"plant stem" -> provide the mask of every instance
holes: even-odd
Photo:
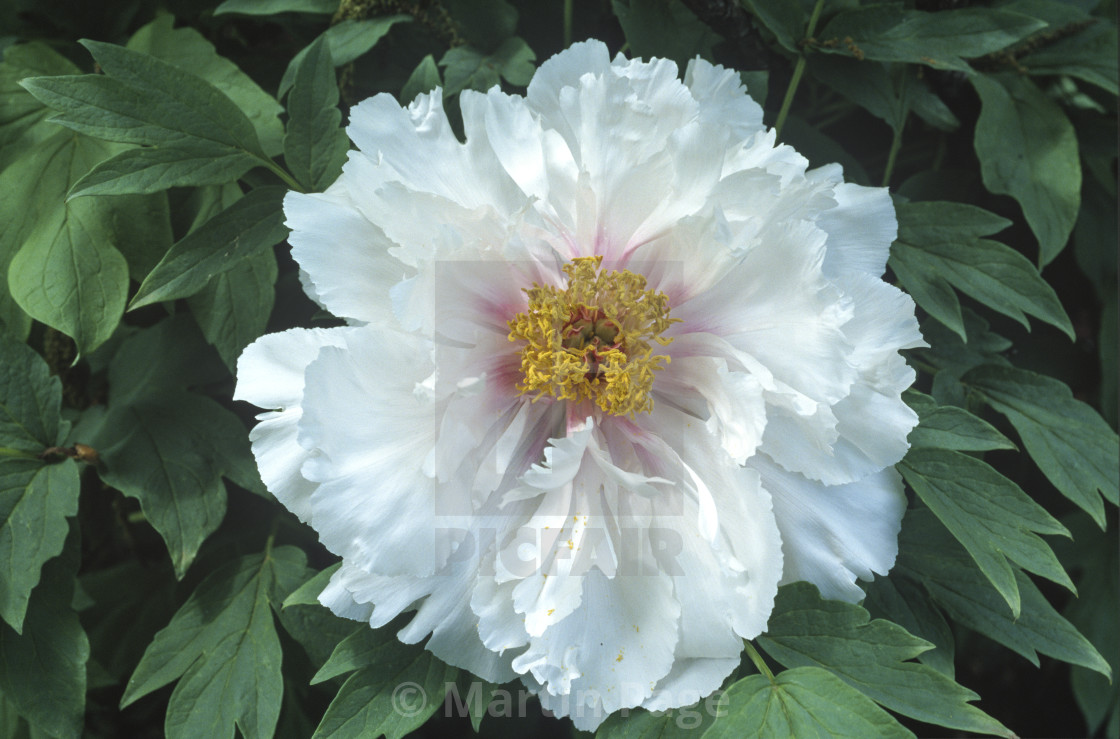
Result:
[[[573,24],[573,8],[574,0],[564,0],[563,11],[563,45],[565,49],[570,46],[572,42]]]
[[[803,75],[807,60],[803,50],[799,55],[793,71],[793,75],[787,88],[774,128],[776,138],[780,138],[781,131],[788,115],[797,88]],[[816,0],[805,34],[806,38],[812,37],[824,4],[824,0]]]
[[[902,136],[906,121],[905,116],[899,128],[895,129],[884,172],[882,182],[882,187],[888,187],[902,142]]]
[[[776,683],[775,677],[761,656],[750,641],[745,640],[744,644],[746,652],[754,664],[762,674],[766,676],[771,683]]]
[[[264,166],[278,176],[287,185],[294,191],[302,193],[306,191],[289,173],[270,159],[257,157]]]

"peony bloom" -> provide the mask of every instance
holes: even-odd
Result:
[[[762,112],[732,71],[694,59],[681,82],[674,62],[610,59],[604,44],[589,41],[562,52],[540,66],[524,98],[494,90],[461,94],[465,144],[454,136],[436,90],[402,109],[390,95],[376,95],[353,108],[348,132],[356,147],[338,180],[323,194],[289,194],[283,205],[307,293],[349,325],[330,329],[296,329],[259,338],[239,359],[237,397],[265,409],[251,436],[261,475],[270,490],[343,560],[320,600],[337,614],[382,627],[405,610],[415,612],[398,637],[495,683],[519,678],[551,710],[591,730],[613,711],[638,705],[655,710],[690,704],[717,689],[739,662],[743,641],[764,631],[779,583],[808,579],[828,597],[856,601],[864,595],[855,582],[892,567],[905,499],[895,465],[917,418],[899,398],[915,377],[897,350],[923,345],[909,297],[880,280],[897,227],[888,192],[845,183],[837,164],[816,169],[762,126]]]

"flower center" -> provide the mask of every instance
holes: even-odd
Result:
[[[678,319],[669,319],[669,303],[665,294],[645,289],[645,277],[628,271],[600,272],[601,256],[576,258],[563,267],[568,283],[566,289],[535,285],[525,291],[529,298],[528,309],[509,322],[509,341],[527,341],[521,352],[522,381],[516,387],[521,394],[532,394],[534,400],[547,394],[562,400],[593,400],[601,410],[614,415],[632,415],[652,409],[651,393],[655,372],[671,359],[666,355],[652,356],[651,341],[666,346],[673,340],[660,334]]]

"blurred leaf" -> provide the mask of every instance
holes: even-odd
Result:
[[[911,432],[908,438],[912,448],[952,449],[967,451],[982,451],[996,449],[1016,449],[1015,445],[989,423],[961,408],[949,405],[938,405],[933,398],[910,388],[903,393],[903,399],[919,414],[919,424]]]
[[[1057,380],[1022,369],[986,365],[971,370],[962,380],[991,407],[1005,415],[1018,432],[1027,451],[1040,469],[1062,494],[1090,514],[1103,530],[1105,524],[1105,510],[1098,493],[1114,504],[1120,502],[1120,442],[1117,435],[1091,407],[1073,398],[1068,386]]]
[[[1026,314],[1035,316],[1063,330],[1073,340],[1073,328],[1056,294],[1025,257],[1003,244],[978,237],[1002,230],[1009,222],[975,206],[944,202],[898,204],[899,234],[891,249],[891,267],[918,304],[960,336],[966,338],[958,300],[951,287],[1016,320],[1029,330]]]
[[[310,191],[321,191],[337,178],[346,159],[350,141],[341,126],[341,113],[338,108],[339,95],[334,68],[327,45],[321,36],[313,42],[297,69],[287,101],[289,120],[283,143],[285,161],[294,177]]]
[[[69,423],[60,419],[61,387],[58,379],[50,376],[46,363],[29,347],[0,335],[0,617],[18,633],[22,633],[30,595],[40,580],[40,571],[45,562],[61,552],[69,529],[67,517],[77,515],[80,483],[76,465],[68,459],[51,465],[37,457],[47,447],[61,444],[67,435]]]
[[[412,17],[407,15],[394,15],[362,20],[344,20],[328,28],[322,35],[326,40],[332,61],[336,67],[352,62],[372,49],[389,31],[396,23],[412,21]],[[310,46],[301,50],[289,63],[281,80],[278,91],[278,97],[282,98],[290,89],[295,80],[296,70],[301,66]]]
[[[231,372],[235,374],[237,359],[246,346],[264,333],[275,299],[274,287],[278,272],[276,258],[270,250],[262,250],[252,254],[227,271],[222,272],[209,281],[201,291],[188,298],[188,304],[207,342],[214,346]]]
[[[306,575],[306,556],[295,547],[279,547],[261,555],[243,556],[224,565],[205,578],[164,629],[156,635],[129,682],[121,702],[122,707],[172,681],[180,679],[170,698],[165,724],[168,739],[233,736],[235,726],[246,739],[271,738],[277,722],[282,697],[281,650],[271,611]]]
[[[756,641],[768,654],[787,668],[813,666],[829,670],[849,685],[888,709],[919,720],[954,729],[1010,737],[1014,735],[995,720],[967,702],[977,699],[977,695],[926,665],[908,661],[934,646],[908,633],[896,624],[882,620],[870,621],[867,611],[854,604],[822,599],[814,585],[801,582],[781,586],[765,633]]]
[[[420,94],[429,92],[442,85],[439,71],[433,56],[429,54],[415,68],[402,88],[400,100],[403,105],[408,105]]]
[[[439,61],[439,65],[444,67],[445,97],[457,94],[464,89],[485,91],[500,83],[500,77],[514,85],[524,86],[529,83],[535,70],[533,63],[536,55],[520,37],[511,37],[504,42],[491,54],[486,54],[470,46],[460,46],[449,49]]]
[[[31,594],[23,634],[18,634],[6,624],[0,622],[0,693],[35,728],[40,729],[50,736],[67,739],[81,737],[84,720],[86,689],[86,664],[89,657],[88,640],[71,605],[74,588],[74,573],[78,565],[78,541],[75,535],[65,548],[62,556],[52,559],[43,566],[41,583]]]
[[[1055,611],[1028,576],[1016,571],[1016,578],[1022,605],[1020,617],[1015,618],[1002,597],[996,592],[968,554],[927,509],[907,513],[900,537],[898,571],[920,582],[951,619],[990,638],[1024,657],[1037,667],[1039,652],[1072,664],[1085,666],[1107,676],[1110,668],[1093,646],[1065,619]]]
[[[1045,27],[1045,22],[1012,12],[976,7],[930,12],[905,9],[902,3],[882,3],[841,12],[832,18],[818,34],[821,45],[814,47],[824,52],[851,55],[861,59],[917,63],[940,69],[971,71],[965,60],[998,51]]]
[[[798,116],[790,114],[782,133],[783,142],[792,146],[815,166],[820,166],[834,162],[842,165],[846,181],[867,185],[871,182],[861,162],[834,140]]]
[[[689,739],[704,734],[717,718],[725,718],[729,713],[724,691],[716,691],[699,703],[670,710],[653,712],[639,708],[611,714],[595,733],[595,739]],[[484,714],[487,707],[486,702],[493,694],[487,695],[487,684],[476,679],[470,682],[470,688],[479,694],[477,700],[471,701],[469,691],[464,697],[468,707],[472,709],[471,715],[473,723],[476,706]],[[474,724],[475,731],[478,732],[478,724]],[[495,688],[500,695],[502,690]]]
[[[518,13],[515,7],[505,0],[444,0],[443,5],[456,23],[462,36],[470,44],[487,51],[494,50],[506,39],[514,34],[517,26]]]
[[[339,0],[226,0],[213,11],[215,15],[234,13],[248,15],[272,15],[284,12],[294,12],[329,15],[335,13],[339,6]]]
[[[782,671],[772,681],[764,675],[751,675],[733,684],[722,697],[721,704],[726,707],[726,715],[718,719],[703,735],[709,739],[724,739],[786,737],[860,737],[906,738],[914,736],[889,714],[860,692],[825,670],[808,666]]]
[[[1045,95],[1029,80],[1013,73],[993,76],[975,75],[969,78],[980,97],[982,106],[976,129],[974,142],[985,186],[992,193],[1010,195],[1020,203],[1027,221],[1040,244],[1039,265],[1047,265],[1063,249],[1075,224],[1080,203],[1081,175],[1077,139],[1073,128],[1062,109]]]
[[[210,83],[234,102],[252,123],[265,155],[274,156],[282,151],[283,127],[279,118],[282,106],[230,60],[218,55],[213,45],[193,28],[173,28],[174,18],[169,15],[161,15],[134,33],[127,43],[127,48],[148,54],[176,66]]]
[[[913,449],[898,465],[899,471],[921,501],[934,513],[971,555],[981,570],[1005,599],[1016,617],[1020,611],[1020,596],[1016,585],[1015,570],[1007,560],[1073,590],[1072,582],[1049,546],[1037,533],[1069,536],[1065,528],[1010,480],[982,461],[960,452],[943,449]]]
[[[883,617],[901,626],[913,635],[931,642],[936,647],[918,655],[918,660],[950,678],[954,678],[954,639],[952,630],[942,614],[919,587],[904,577],[876,577],[874,581],[865,585],[867,597],[863,604],[874,618]]]
[[[373,739],[383,734],[389,739],[399,739],[423,724],[441,705],[449,683],[455,680],[457,670],[441,662],[420,645],[407,645],[400,642],[392,628],[372,629],[364,628],[358,630],[338,645],[327,662],[316,675],[312,682],[320,682],[356,669],[338,691],[315,732],[315,739],[326,737],[333,739]]]
[[[18,82],[27,77],[76,74],[81,71],[71,62],[40,41],[9,46],[4,53],[4,60],[0,67],[0,171],[30,147],[58,131],[53,125],[40,125],[53,112],[32,96]]]
[[[682,75],[689,61],[697,56],[712,60],[712,47],[723,40],[681,2],[666,2],[662,0],[612,0],[612,8],[622,27],[626,39],[630,46],[630,56],[648,59],[655,57],[671,59],[676,63]]]
[[[101,208],[110,202],[113,206],[111,216],[107,224],[110,234],[110,240],[124,256],[128,264],[130,278],[139,284],[165,254],[172,244],[173,239],[170,218],[171,214],[167,193],[160,192],[149,195],[124,195],[100,200]]]
[[[909,82],[901,77],[901,73],[910,73],[900,67],[894,68],[898,71],[892,79],[891,68],[885,64],[814,55],[809,57],[808,69],[814,77],[887,123],[896,132],[903,128],[909,109],[909,104],[905,96],[905,88]]]
[[[175,244],[147,277],[132,299],[129,311],[157,302],[191,296],[201,291],[215,276],[232,269],[260,251],[268,249],[286,238],[289,230],[283,225],[282,201],[286,191],[283,187],[261,187],[253,190]]]
[[[808,18],[800,3],[789,0],[744,0],[745,4],[750,10],[775,36],[780,45],[790,52],[801,53],[799,43],[803,40],[807,26]]]

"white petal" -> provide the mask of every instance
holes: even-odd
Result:
[[[252,449],[262,480],[269,491],[302,521],[306,522],[310,516],[310,497],[316,485],[305,479],[299,470],[311,453],[299,445],[297,438],[297,425],[302,415],[305,370],[323,347],[341,345],[350,329],[293,329],[284,332],[262,336],[244,350],[238,361],[237,382],[233,397],[270,410],[257,416],[260,421],[249,433]]]
[[[878,277],[884,273],[891,244],[897,236],[897,220],[889,192],[886,188],[871,188],[849,183],[842,183],[835,187],[834,194],[837,203],[836,207],[823,212],[817,220],[817,225],[829,234],[824,269],[830,277],[849,271],[855,271]]]
[[[715,122],[730,128],[736,140],[746,140],[763,129],[763,111],[760,105],[751,98],[738,73],[734,70],[716,66],[698,57],[689,62],[684,79],[686,85],[700,104],[700,115],[703,120]]]
[[[748,463],[761,474],[763,485],[771,494],[785,558],[783,583],[804,580],[816,585],[824,597],[855,602],[863,599],[864,593],[855,583],[856,578],[871,580],[874,574],[886,574],[894,563],[897,552],[897,536],[906,506],[906,499],[900,476],[892,469],[883,470],[856,482],[834,486],[826,486],[785,470],[759,454]]]

